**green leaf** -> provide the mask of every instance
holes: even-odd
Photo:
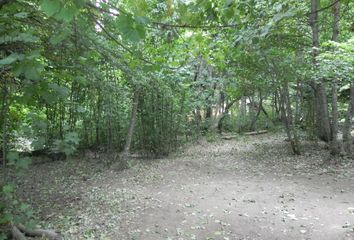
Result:
[[[26,54],[26,59],[33,60],[34,60],[35,63],[37,61],[35,60],[41,57],[40,51],[38,50],[34,50]]]
[[[32,142],[31,145],[34,149],[35,150],[43,149],[45,145],[46,141],[47,140],[43,137],[39,137],[39,138]]]
[[[49,87],[53,90],[54,90],[57,95],[62,98],[64,98],[68,96],[70,92],[70,91],[67,87],[63,86],[59,86],[58,84],[52,83],[48,85],[50,86]]]
[[[139,15],[146,15],[147,13],[148,8],[149,8],[148,4],[146,0],[134,0],[136,1],[132,1],[133,9],[134,14]]]
[[[11,185],[8,184],[2,187],[2,192],[6,194],[7,193],[11,193],[15,190],[14,189]]]
[[[22,33],[17,33],[13,35],[5,35],[1,37],[0,42],[1,43],[13,43],[17,42],[34,43],[36,42],[40,39],[36,36],[35,36],[30,32],[24,32]]]
[[[40,78],[40,74],[38,70],[35,66],[31,67],[27,67],[24,73],[26,78],[29,79],[34,80],[38,80]]]
[[[79,142],[79,137],[77,133],[75,132],[68,132],[65,136],[65,141],[69,143],[78,144]]]
[[[58,97],[56,95],[49,92],[46,92],[42,94],[42,96],[46,103],[51,104],[56,103],[54,102],[58,101]]]
[[[234,0],[226,0],[224,4],[224,8],[228,8],[231,7],[234,2]]]
[[[150,20],[148,17],[144,16],[137,16],[134,18],[136,22],[142,25],[147,25],[152,22]]]
[[[4,185],[2,189],[2,192],[6,195],[8,196],[9,194],[13,193],[14,189],[12,185],[6,184],[8,185]]]
[[[33,215],[33,211],[31,210],[27,210],[25,213],[25,215],[29,218],[31,218]]]
[[[82,8],[86,3],[86,1],[84,0],[74,0],[75,5],[79,8]]]
[[[58,84],[54,83],[50,83],[49,85],[48,83],[49,91],[42,92],[42,96],[45,101],[49,104],[52,104],[56,102],[60,99],[64,99],[68,96],[70,91],[69,90],[67,87],[63,86],[59,86]]]
[[[35,56],[36,52],[34,51],[30,53],[30,54],[26,60],[19,62],[18,62],[14,65],[13,74],[16,76],[20,76],[22,73],[27,79],[34,80],[38,80],[40,79],[40,75],[41,73],[44,69],[43,63]]]
[[[23,203],[21,203],[20,206],[20,211],[24,212],[25,211],[31,207],[27,204]]]
[[[234,17],[234,12],[233,8],[228,8],[225,12],[225,16],[227,20],[233,19],[231,18]]]
[[[140,40],[145,38],[145,32],[144,28],[140,27],[136,29],[133,29],[129,31],[125,34],[125,37],[129,40],[133,42],[139,42]]]
[[[55,45],[61,42],[65,39],[70,35],[70,31],[64,31],[62,32],[61,32],[58,34],[53,35],[50,39],[51,40],[49,40],[51,44]]]
[[[78,10],[75,5],[70,5],[68,4],[64,6],[56,17],[58,20],[62,20],[67,23],[71,22],[74,17],[78,12]]]
[[[61,2],[57,0],[43,0],[41,5],[40,6],[41,10],[45,13],[50,17],[59,12],[61,8]]]
[[[259,42],[259,38],[258,37],[254,37],[253,39],[252,37],[252,44],[258,44]]]
[[[7,224],[11,222],[12,222],[13,218],[13,215],[9,213],[5,213],[4,215],[0,217],[0,224]]]
[[[125,32],[132,28],[133,28],[133,22],[134,24],[133,18],[129,15],[120,15],[117,19],[117,26],[120,31]]]
[[[38,41],[40,39],[36,36],[35,36],[31,33],[22,33],[18,35],[16,39],[18,41],[26,42],[30,43],[34,43]]]
[[[128,40],[133,42],[137,42],[144,38],[145,38],[145,28],[138,22],[148,21],[147,19],[143,20],[143,18],[137,18],[140,20],[135,20],[129,15],[123,15],[118,17],[117,22],[117,26],[118,28],[121,32],[123,37]]]
[[[4,240],[8,239],[7,235],[4,233],[0,233],[0,240]]]
[[[76,82],[83,86],[87,86],[88,85],[88,81],[85,77],[81,76],[77,76],[76,78],[75,76],[75,80],[74,78],[75,82]],[[81,59],[83,58],[81,58],[80,61],[85,61]]]
[[[0,60],[0,65],[7,65],[11,64],[16,61],[20,58],[20,55],[16,53],[13,53],[11,54],[5,58]]]

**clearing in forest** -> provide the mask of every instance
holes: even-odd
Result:
[[[180,149],[177,153],[167,158],[156,160],[143,160],[130,169],[123,171],[114,171],[96,159],[82,159],[64,162],[45,163],[31,168],[27,175],[18,180],[23,199],[30,202],[39,212],[39,218],[51,227],[60,230],[66,239],[138,239],[147,240],[170,239],[212,239],[216,240],[239,239],[315,239],[322,240],[353,239],[354,215],[354,169],[353,162],[345,161],[335,166],[326,166],[321,163],[330,156],[321,146],[308,143],[305,155],[299,156],[292,155],[283,135],[265,135],[241,137],[233,140],[218,140],[212,143],[201,141],[187,148]]]

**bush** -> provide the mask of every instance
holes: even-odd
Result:
[[[64,153],[67,159],[68,158],[76,151],[76,150],[79,143],[79,138],[77,133],[75,132],[67,132],[62,140],[55,140],[52,148],[52,152],[55,153]]]
[[[2,185],[0,185],[0,229],[2,230],[0,234],[0,240],[7,239],[7,234],[6,236],[5,231],[13,225],[22,224],[32,228],[35,225],[33,219],[33,211],[29,205],[18,200],[15,191],[14,183],[6,182]],[[31,162],[31,159],[27,157],[22,157],[16,152],[9,152],[7,156],[8,165],[14,167],[17,175],[21,175],[28,167]]]
[[[210,131],[206,132],[205,136],[207,141],[209,142],[213,142],[217,141],[218,137],[217,133],[213,131]]]
[[[274,129],[275,126],[271,120],[266,116],[262,113],[258,116],[256,123],[254,125],[255,129],[251,129],[253,120],[254,122],[254,117],[249,115],[250,114],[242,115],[241,115],[238,110],[234,115],[227,115],[223,120],[223,130],[225,131],[242,133],[243,132],[258,130],[269,129]]]

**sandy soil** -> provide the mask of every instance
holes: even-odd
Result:
[[[242,137],[232,140],[221,140],[211,143],[201,141],[179,151],[168,158],[156,160],[144,160],[130,169],[121,172],[115,171],[105,165],[103,160],[84,159],[66,162],[58,162],[36,165],[20,182],[22,198],[32,204],[42,224],[60,230],[66,239],[119,239],[123,240],[196,239],[210,240],[253,239],[287,239],[354,240],[354,163],[346,158],[340,164],[329,166],[321,164],[330,157],[321,145],[306,144],[306,154],[299,156],[291,155],[288,143],[284,141],[284,136],[266,134],[257,136]]]

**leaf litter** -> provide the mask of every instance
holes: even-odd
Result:
[[[54,162],[33,166],[28,173],[17,180],[20,198],[34,207],[40,225],[60,230],[66,239],[142,239],[146,240],[167,239],[331,239],[353,239],[354,207],[354,167],[353,161],[342,159],[335,166],[322,164],[331,157],[320,143],[304,142],[303,147],[305,154],[298,156],[292,155],[287,142],[282,134],[266,134],[257,136],[241,137],[234,140],[219,140],[212,143],[202,140],[189,146],[185,146],[167,158],[155,160],[142,160],[130,169],[119,172],[108,167],[102,159],[79,158],[66,162]]]

